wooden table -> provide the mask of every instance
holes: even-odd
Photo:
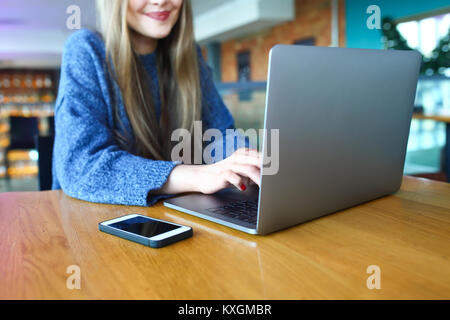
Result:
[[[442,111],[434,113],[414,113],[413,118],[418,119],[429,120],[433,120],[446,123],[450,123],[450,111],[448,110],[444,110],[446,111]]]
[[[415,113],[413,116],[414,119],[425,120],[432,120],[445,123],[446,125],[446,142],[444,154],[445,154],[446,168],[446,173],[447,181],[450,182],[450,111],[443,111],[436,113],[427,113],[423,114],[421,113]]]
[[[157,205],[150,208],[94,204],[70,198],[60,191],[6,193],[0,194],[0,299],[89,299],[93,298],[172,299],[383,299],[450,299],[450,184],[415,178],[405,177],[401,190],[396,194],[307,223],[265,236],[253,236]],[[98,230],[99,222],[133,212],[192,226],[194,230],[194,237],[161,249],[153,249],[103,233]],[[369,276],[366,272],[368,265],[378,265],[381,271],[381,289],[369,290],[365,284]],[[81,271],[81,289],[66,289],[67,274],[66,269],[71,265],[78,265]]]

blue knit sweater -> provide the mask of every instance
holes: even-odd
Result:
[[[112,104],[113,95],[108,84],[108,76],[104,69],[105,51],[104,42],[98,34],[92,31],[83,29],[75,32],[66,41],[63,52],[59,90],[55,108],[55,137],[52,172],[53,176],[52,189],[61,189],[69,196],[90,202],[144,206],[151,205],[169,195],[149,195],[149,191],[161,188],[178,162],[149,160],[135,155],[120,148],[113,135],[114,127]],[[203,59],[199,47],[197,46],[200,80],[202,91],[203,130],[214,127],[224,132],[228,128],[234,128],[233,118],[223,102],[213,82],[210,68]],[[145,55],[141,55],[140,58],[153,84],[151,87],[158,119],[160,114],[160,102],[155,53]],[[121,120],[129,134],[133,135],[121,98],[119,98],[119,112]],[[205,107],[211,111],[205,113]]]

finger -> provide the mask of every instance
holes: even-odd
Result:
[[[230,183],[230,184],[234,185],[237,189],[242,190],[243,181],[243,177],[242,177],[234,172],[233,170],[227,170],[222,174],[224,178],[224,179]]]
[[[239,175],[249,178],[251,180],[259,186],[260,184],[260,170],[259,168],[252,165],[233,164],[230,168],[231,170]]]
[[[242,176],[242,182],[246,189],[252,182],[253,181],[249,178],[245,176]]]
[[[229,159],[229,161],[235,164],[251,165],[261,168],[262,162],[262,158],[255,157],[251,156],[248,156],[240,154],[234,154],[236,155],[232,155]]]
[[[236,150],[234,154],[241,155],[249,156],[253,157],[260,158],[262,157],[262,153],[260,152],[256,149],[245,148],[241,148],[237,150]]]

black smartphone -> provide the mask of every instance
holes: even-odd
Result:
[[[103,232],[107,233],[154,248],[160,248],[170,244],[190,237],[193,235],[193,231],[191,227],[177,224],[137,214],[131,214],[99,223],[99,230]]]

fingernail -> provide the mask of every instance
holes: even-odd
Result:
[[[246,190],[246,186],[244,184],[240,184],[242,185],[240,186],[242,191],[245,191]]]

